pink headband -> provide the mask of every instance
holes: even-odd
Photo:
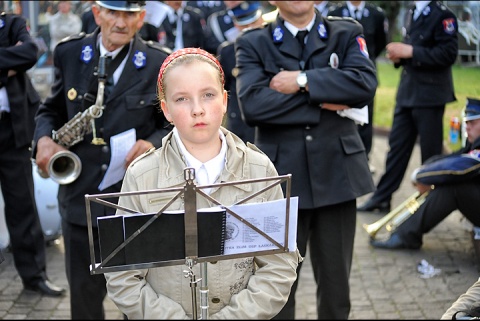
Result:
[[[169,66],[171,62],[180,57],[186,55],[192,54],[201,55],[209,59],[215,63],[218,67],[221,73],[221,77],[222,85],[223,86],[225,82],[224,72],[219,61],[213,55],[206,51],[200,48],[184,48],[175,51],[168,56],[164,61],[160,69],[157,82],[158,86],[160,92],[163,92],[163,78],[165,70]]]

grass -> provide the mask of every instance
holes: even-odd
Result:
[[[451,150],[455,150],[461,147],[461,140],[456,144],[450,144],[449,139],[450,119],[455,116],[462,120],[462,112],[465,106],[467,97],[480,99],[480,66],[471,67],[455,64],[453,67],[453,73],[455,92],[457,101],[447,104],[444,117],[444,140],[446,144]],[[375,127],[387,128],[391,128],[393,117],[393,112],[395,105],[395,98],[400,77],[401,68],[395,69],[392,63],[385,61],[377,61],[377,73],[379,84],[376,92],[374,118],[373,123]]]

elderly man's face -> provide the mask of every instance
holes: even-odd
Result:
[[[145,15],[145,9],[139,12],[119,11],[95,6],[92,7],[96,23],[100,26],[102,35],[102,42],[108,51],[112,51],[130,42],[130,41],[138,30],[142,27]]]

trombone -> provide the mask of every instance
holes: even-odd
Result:
[[[366,230],[370,237],[370,238],[375,239],[378,232],[384,227],[391,234],[399,226],[418,210],[418,209],[424,202],[430,191],[426,191],[422,193],[417,191],[413,194],[398,206],[390,212],[375,222],[370,224],[363,224],[363,228]],[[433,185],[431,188],[433,189]]]

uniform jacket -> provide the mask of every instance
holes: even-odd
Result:
[[[204,19],[200,10],[192,7],[187,6],[183,8],[183,14],[177,18],[182,20],[182,32],[184,48],[191,47],[195,47],[204,48],[205,40],[204,29],[206,24]],[[160,44],[168,47],[173,50],[175,47],[175,41],[176,37],[173,33],[173,26],[170,22],[168,16],[163,21],[159,28],[158,40]]]
[[[280,174],[292,174],[292,195],[299,196],[299,208],[314,208],[351,200],[373,191],[374,187],[368,165],[365,149],[354,121],[341,117],[335,112],[322,109],[320,105],[325,102],[344,104],[357,108],[365,106],[373,99],[377,84],[375,69],[367,54],[361,26],[357,21],[335,17],[323,18],[317,11],[314,25],[308,36],[304,54],[305,70],[308,80],[309,92],[285,95],[269,88],[270,79],[281,70],[298,70],[301,52],[300,44],[285,27],[280,16],[276,21],[261,28],[245,32],[236,40],[237,75],[237,90],[241,110],[247,123],[257,127],[255,144],[271,158]],[[329,64],[337,56],[338,63]]]
[[[219,47],[224,41],[232,41],[238,35],[239,31],[234,25],[233,21],[229,14],[227,9],[212,13],[207,19],[206,36],[205,50],[206,50],[213,54],[216,54]],[[227,34],[231,35],[227,39]]]
[[[159,110],[156,90],[158,71],[168,52],[152,42],[144,42],[138,34],[134,38],[123,72],[113,90],[104,101],[105,108],[96,125],[97,136],[101,135],[107,144],[103,146],[91,144],[92,134],[86,135],[83,140],[69,149],[79,156],[82,162],[82,171],[78,179],[67,185],[60,185],[58,198],[62,217],[71,223],[87,226],[84,194],[108,193],[118,192],[122,186],[120,182],[102,191],[97,190],[111,160],[110,137],[133,128],[136,130],[136,139],[145,139],[157,147],[161,146],[161,140],[168,131],[164,128],[167,123],[163,115]],[[58,44],[54,53],[55,78],[50,95],[40,107],[36,116],[35,143],[43,136],[52,136],[52,130],[57,130],[77,114],[90,106],[84,106],[84,97],[92,82],[97,86],[98,80],[92,75],[97,67],[93,57],[99,50],[95,44],[100,28],[97,28],[94,33],[88,35],[84,33],[74,36]],[[93,205],[92,210],[92,219],[96,226],[96,215],[102,215],[103,206]],[[35,147],[32,155],[36,154]]]
[[[217,57],[224,71],[225,77],[225,88],[229,93],[227,109],[227,120],[226,127],[238,136],[245,142],[254,142],[255,128],[247,125],[243,119],[240,111],[236,89],[236,75],[234,42],[226,41],[218,48]]]
[[[270,319],[278,313],[288,298],[291,286],[296,278],[296,268],[300,258],[297,251],[287,253],[225,260],[207,264],[208,279],[209,319]],[[171,266],[140,270],[122,272],[105,273],[109,296],[129,319],[184,319],[192,316],[192,304],[190,282],[184,275],[185,266]],[[184,169],[188,166],[171,132],[164,140],[162,148],[136,159],[127,170],[121,192],[139,191],[167,188],[177,188],[185,185]],[[216,183],[270,177],[278,175],[273,165],[265,155],[252,145],[246,146],[237,136],[222,128],[222,132],[226,135],[227,151],[225,167]],[[178,192],[166,192],[144,196],[126,196],[120,198],[119,205],[144,213],[158,212]],[[237,184],[213,188],[209,196],[228,206],[267,186],[269,182],[250,184]],[[281,189],[278,185],[260,194],[248,202],[260,202],[284,198]],[[216,206],[201,196],[197,196],[197,208]],[[184,209],[183,199],[177,198],[169,209]],[[199,276],[198,265],[194,265],[194,273]]]
[[[404,107],[429,107],[443,105],[456,100],[453,83],[452,72],[452,66],[456,60],[458,52],[458,41],[457,36],[458,26],[456,16],[444,5],[438,1],[431,1],[416,20],[410,19],[408,12],[406,17],[404,43],[413,45],[413,57],[409,59],[404,59],[394,67],[403,66],[396,99],[397,105]],[[407,20],[412,20],[410,25]]]
[[[381,8],[365,2],[365,6],[363,10],[361,19],[358,20],[363,27],[363,31],[367,45],[370,58],[373,62],[378,57],[385,47],[387,43],[388,25],[384,11]],[[347,17],[351,17],[350,12],[347,5],[342,5],[329,12],[329,15]]]
[[[31,144],[35,126],[34,117],[40,103],[40,97],[34,88],[26,71],[36,64],[38,48],[32,39],[26,27],[26,21],[22,16],[0,13],[0,88],[6,87],[8,97],[10,106],[10,111],[14,133],[16,147],[22,147]],[[15,76],[8,77],[8,70],[14,70],[17,72]],[[22,45],[15,45],[20,41]]]

